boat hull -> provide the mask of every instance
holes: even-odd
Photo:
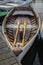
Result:
[[[35,39],[39,32],[41,23],[40,20],[39,16],[37,12],[35,12],[35,13],[38,18],[39,26],[37,30],[37,32],[29,42],[27,42],[27,43],[23,48],[21,53],[17,56],[16,57],[19,62],[22,60],[25,55],[32,45]],[[12,11],[5,17],[5,18],[2,25],[2,29],[3,35],[7,42],[8,48],[9,46],[12,52],[14,49],[10,44],[7,39],[4,33],[4,29],[5,23],[7,19],[7,18]]]

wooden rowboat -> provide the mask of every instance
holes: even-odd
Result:
[[[12,51],[14,52],[16,56],[18,61],[21,61],[24,56],[30,48],[32,45],[39,31],[40,27],[40,19],[37,13],[37,11],[36,13],[32,7],[17,7],[13,9],[12,9],[5,18],[2,25],[2,30],[3,36],[8,45],[8,46],[11,50]]]

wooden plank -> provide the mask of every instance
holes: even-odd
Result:
[[[9,64],[10,65],[14,63],[14,64],[17,63],[17,59],[16,61],[15,57],[11,57],[13,58],[8,58],[10,59],[6,60]]]
[[[0,65],[2,62],[9,63],[9,65],[11,65],[17,63],[18,63],[16,59],[14,58],[16,57],[11,57],[11,58],[4,60],[0,61]]]
[[[15,65],[19,65],[17,62],[16,64],[12,64]]]
[[[12,65],[22,65],[20,62],[18,63]]]
[[[21,63],[19,63],[9,64],[6,60],[1,62],[0,61],[0,65],[21,65]]]
[[[0,42],[0,49],[8,46],[7,45],[5,42]]]
[[[0,49],[0,54],[7,53],[11,51],[7,48],[9,47],[5,47]]]
[[[17,58],[16,60],[14,53],[13,55],[13,51],[12,53],[7,46],[7,44],[2,40],[4,39],[0,39],[1,40],[0,45],[0,65],[21,65],[19,64],[18,63]]]
[[[4,60],[0,61],[0,64],[4,63],[8,63],[9,65],[17,63],[16,59],[14,58],[16,57],[11,57],[11,58]]]
[[[3,40],[3,42],[5,41],[1,38],[0,37],[0,42],[2,42]]]
[[[9,53],[0,54],[0,61],[7,59],[14,56],[11,52],[7,52]]]
[[[0,65],[9,65],[9,64],[6,60],[4,61],[0,61]]]

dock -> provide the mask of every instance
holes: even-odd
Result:
[[[14,52],[11,52],[6,43],[2,38],[1,36],[0,38],[0,65],[20,65],[22,64],[18,62],[14,54],[12,53]]]

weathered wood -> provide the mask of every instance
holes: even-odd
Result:
[[[9,64],[10,65],[17,63],[16,59],[13,57],[10,58],[5,60],[0,61],[1,64],[4,63],[4,62]]]
[[[0,42],[4,42],[5,41],[1,38],[0,37]]]
[[[7,53],[11,51],[7,48],[9,47],[5,47],[0,49],[0,54]]]
[[[12,64],[15,65],[21,65],[21,63],[15,63],[17,64]]]
[[[22,64],[18,63],[17,58],[16,60],[14,53],[13,55],[13,51],[12,53],[7,46],[7,43],[6,45],[5,40],[4,42],[2,38],[0,38],[0,65],[20,65]]]
[[[6,47],[8,46],[4,43],[6,42],[0,42],[0,49]]]
[[[7,52],[9,53],[0,54],[0,61],[3,60],[7,59],[14,56],[12,54],[11,52]]]

